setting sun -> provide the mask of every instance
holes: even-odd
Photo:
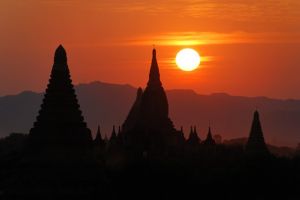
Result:
[[[182,70],[187,71],[192,71],[199,67],[200,61],[201,59],[199,54],[198,53],[198,52],[193,49],[189,48],[186,48],[179,51],[176,56],[176,63],[178,67]]]

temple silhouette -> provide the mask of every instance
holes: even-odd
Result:
[[[167,96],[161,82],[160,77],[159,69],[156,56],[156,50],[153,48],[152,55],[152,60],[149,75],[149,79],[146,87],[144,91],[140,88],[138,90],[136,99],[122,127],[123,127],[122,133],[125,146],[133,149],[141,153],[159,153],[157,154],[165,153],[169,147],[177,145],[180,141],[180,131],[175,129],[173,123],[169,117],[169,112]]]
[[[92,139],[91,132],[84,121],[72,82],[67,62],[67,58],[66,51],[61,44],[55,51],[54,62],[51,72],[49,83],[46,89],[42,105],[33,127],[30,131],[29,136],[29,148],[32,148],[35,152],[37,151],[50,154],[55,157],[64,153],[73,154],[74,157],[78,156],[83,153],[92,146]]]
[[[169,155],[175,152],[183,152],[187,154],[198,152],[208,147],[217,145],[213,137],[210,125],[205,139],[201,140],[195,126],[191,126],[189,135],[186,140],[183,130],[176,130],[172,121],[169,117],[169,111],[168,100],[160,78],[159,65],[158,67],[156,48],[152,52],[152,59],[149,72],[149,78],[145,89],[138,88],[136,98],[122,126],[117,129],[113,126],[110,138],[106,140],[102,138],[99,126],[94,141],[90,131],[84,121],[71,79],[67,61],[67,57],[65,49],[61,45],[55,50],[54,62],[51,73],[50,78],[39,113],[33,127],[30,131],[28,141],[30,149],[47,152],[54,158],[56,154],[61,155],[65,152],[68,152],[68,157],[73,151],[73,156],[86,153],[95,147],[100,155],[109,154],[113,152],[114,155],[119,151],[138,156],[156,156]],[[255,111],[252,125],[248,141],[245,148],[246,155],[265,156],[270,154],[265,143],[261,126],[260,124],[258,111]]]
[[[258,111],[255,111],[254,114],[253,120],[250,133],[249,136],[249,138],[245,147],[245,150],[247,154],[252,155],[269,155],[269,150],[268,150],[265,142],[261,125]]]
[[[55,52],[50,78],[39,113],[28,135],[14,134],[0,142],[0,199],[28,199],[34,197],[41,199],[59,199],[63,197],[67,199],[119,199],[123,198],[154,199],[191,199],[197,197],[215,199],[271,199],[300,196],[297,183],[300,179],[300,154],[292,159],[281,158],[273,155],[265,141],[258,111],[255,111],[249,135],[245,144],[241,143],[233,144],[222,143],[222,136],[214,134],[213,128],[209,124],[206,137],[200,138],[196,125],[191,126],[188,134],[184,134],[183,127],[177,130],[169,116],[168,100],[160,76],[155,49],[153,49],[148,82],[145,89],[138,88],[135,100],[124,122],[121,126],[112,125],[111,134],[107,135],[102,132],[99,124],[93,140],[90,130],[84,120],[73,86],[67,62],[66,50],[60,45]],[[284,189],[283,185],[287,185],[288,189]],[[270,186],[270,190],[265,186]]]

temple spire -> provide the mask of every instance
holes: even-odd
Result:
[[[179,133],[174,127],[173,122],[170,120],[168,111],[168,103],[167,96],[161,83],[160,78],[159,70],[156,58],[156,51],[157,50],[153,49],[152,54],[152,61],[150,69],[149,78],[148,83],[143,93],[141,89],[138,90],[136,101],[130,111],[130,112],[123,125],[122,132],[124,135],[124,142],[126,145],[134,147],[142,156],[144,152],[152,151],[157,153],[159,151],[164,152],[166,146],[173,145],[176,143],[176,138]]]
[[[115,130],[115,125],[113,125],[113,128],[111,136],[109,142],[109,146],[110,150],[116,149],[114,148],[117,146],[118,142],[118,138],[117,134]]]
[[[159,69],[156,57],[156,49],[154,48],[152,52],[152,60],[149,76],[149,80],[147,85],[150,86],[160,86],[162,85],[160,80],[160,76]]]
[[[29,139],[32,147],[44,149],[47,146],[52,149],[58,148],[62,153],[62,149],[65,149],[66,155],[72,149],[75,151],[84,151],[90,147],[93,140],[92,139],[91,133],[86,124],[82,115],[73,84],[72,83],[70,72],[68,68],[66,52],[62,45],[59,45],[54,54],[54,62],[49,81],[40,110],[32,129],[30,130]],[[57,157],[54,154],[53,157]]]
[[[118,126],[118,137],[121,133],[121,128],[122,127]]]
[[[104,145],[104,140],[103,140],[101,135],[100,126],[98,125],[96,136],[94,140],[94,144],[97,145]]]
[[[248,154],[257,155],[265,155],[269,154],[266,143],[265,142],[261,125],[258,112],[257,109],[254,113],[251,129],[249,137],[246,145],[246,149],[245,149]]]
[[[203,144],[208,145],[215,145],[216,143],[214,139],[213,138],[211,131],[211,127],[209,125],[208,132],[207,136],[204,142],[203,143]]]
[[[212,139],[211,127],[209,126],[207,138]]]
[[[96,139],[98,137],[99,139],[103,139],[102,138],[100,130],[100,126],[98,125],[96,136]]]
[[[66,52],[63,46],[61,45],[59,45],[56,50],[55,52],[54,61],[54,66],[60,66],[60,67],[68,65],[67,64],[67,57]]]
[[[99,124],[98,126],[96,136],[100,136],[98,137],[102,138],[101,135],[100,128]]]
[[[117,135],[115,129],[115,125],[113,125],[113,128],[112,133],[110,139],[111,140],[116,140],[117,139]]]
[[[192,125],[190,129],[190,134],[188,140],[187,139],[188,144],[197,145],[200,143],[200,139],[196,131],[193,127]]]

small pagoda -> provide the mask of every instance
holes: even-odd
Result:
[[[251,129],[247,143],[245,147],[245,151],[248,155],[259,156],[263,156],[268,155],[270,154],[264,139],[263,133],[258,111],[256,111],[255,110],[251,128]]]

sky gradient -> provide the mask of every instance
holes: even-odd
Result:
[[[53,61],[54,50],[59,44],[63,44],[67,51],[69,64],[74,84],[89,82],[97,80],[113,83],[121,83],[145,87],[151,59],[151,51],[154,43],[157,50],[158,58],[163,84],[166,89],[181,88],[192,89],[201,94],[224,92],[234,95],[255,96],[265,96],[279,98],[300,98],[300,1],[290,0],[167,0],[162,2],[157,0],[105,0],[101,1],[60,0],[28,0],[24,1],[12,0],[1,0],[0,5],[0,23],[1,27],[0,36],[0,95],[13,94],[25,90],[43,91],[48,81]],[[194,72],[184,72],[178,69],[175,64],[175,55],[182,47],[190,47],[196,49],[202,57],[201,67]]]

